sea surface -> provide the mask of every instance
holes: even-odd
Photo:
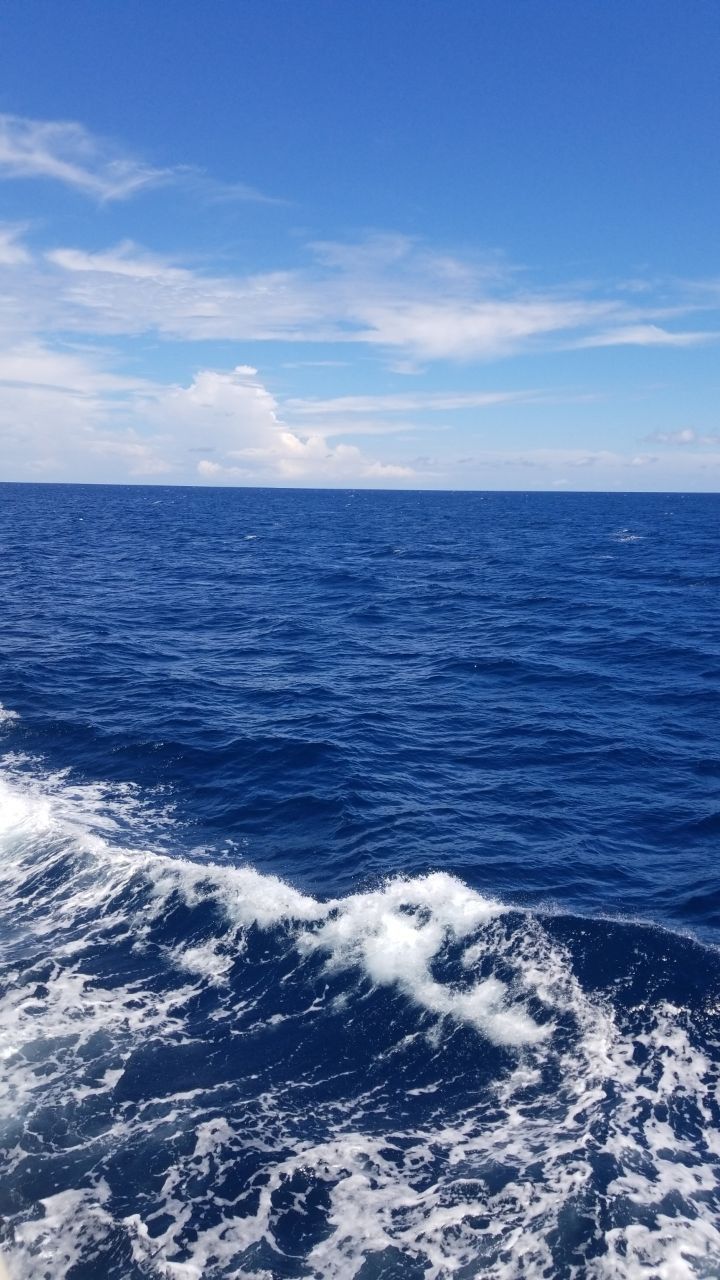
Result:
[[[709,495],[431,493],[0,485],[0,1252],[13,1280],[279,1280],[672,1279],[720,1277],[720,750],[720,497]]]

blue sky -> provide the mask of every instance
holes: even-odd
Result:
[[[720,87],[720,5],[710,0],[304,0],[122,1],[5,0],[0,19],[0,479],[455,488],[719,490],[720,486]]]

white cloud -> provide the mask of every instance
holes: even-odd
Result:
[[[91,253],[75,248],[57,248],[46,254],[67,313],[67,323],[78,331],[89,325],[108,333],[155,331],[166,337],[187,340],[225,339],[357,343],[384,350],[396,368],[417,373],[418,362],[488,360],[531,350],[619,345],[689,346],[716,338],[714,331],[668,331],[653,321],[668,308],[629,307],[625,299],[572,296],[571,291],[517,292],[513,278],[489,278],[477,271],[451,273],[439,284],[435,257],[412,249],[402,237],[396,245],[344,246],[324,255],[318,265],[242,276],[206,274],[148,253],[128,241],[104,252]]]
[[[203,272],[126,242],[98,253],[67,245],[49,250],[44,262],[32,263],[14,228],[0,228],[0,267],[18,270],[17,292],[4,295],[24,323],[27,308],[41,328],[97,335],[155,333],[166,339],[359,343],[381,352],[395,370],[413,374],[427,361],[476,361],[500,358],[527,351],[617,346],[688,347],[716,340],[720,332],[694,329],[670,330],[657,322],[713,306],[699,284],[677,284],[678,305],[653,305],[659,282],[625,281],[614,292],[593,285],[529,288],[500,254],[458,256],[429,248],[418,239],[400,234],[370,234],[356,242],[323,241],[308,245],[308,261],[300,268],[245,274]],[[41,120],[0,113],[0,178],[51,178],[100,201],[120,200],[158,184],[180,184],[216,199],[272,200],[246,184],[219,182],[191,166],[155,167],[92,133],[78,122]]]
[[[691,428],[686,428],[673,432],[663,432],[659,431],[653,434],[650,438],[662,443],[666,443],[684,445],[697,443],[699,437],[695,430]]]
[[[197,461],[197,472],[202,478],[225,482],[253,476],[293,479],[310,478],[325,482],[340,478],[357,481],[367,478],[403,478],[412,475],[411,468],[366,457],[357,446],[344,444],[330,445],[325,435],[296,433],[282,421],[276,400],[257,377],[256,370],[248,366],[240,366],[231,372],[205,370],[197,374],[190,386],[167,389],[145,404],[145,421],[172,431],[176,442],[180,436],[189,449],[214,453],[212,458],[202,457]]]
[[[112,371],[110,352],[53,348],[34,341],[15,345],[0,352],[0,479],[122,479],[173,473],[173,463],[159,453],[155,441],[144,439],[133,426],[133,408],[152,384]]]
[[[387,413],[425,412],[430,411],[439,412],[488,407],[496,405],[534,399],[538,393],[531,391],[524,392],[508,391],[445,392],[403,393],[384,395],[343,396],[326,399],[289,399],[285,407],[294,414],[305,415]]]
[[[683,428],[675,431],[655,431],[645,438],[649,441],[676,446],[697,446],[714,447],[720,445],[720,433],[700,433],[692,428]]]
[[[575,489],[656,488],[671,490],[681,489],[689,483],[693,485],[701,471],[720,474],[720,449],[704,456],[702,467],[699,471],[696,462],[684,453],[682,463],[674,456],[655,453],[635,454],[606,449],[554,448],[540,447],[536,449],[483,450],[461,460],[466,483],[478,487],[504,487],[505,479],[498,479],[498,472],[512,476],[515,484],[525,484],[529,487],[543,489],[560,485]]]
[[[124,242],[105,253],[91,253],[71,248],[59,248],[46,253],[55,290],[60,292],[67,326],[79,332],[130,333],[154,331],[165,337],[183,340],[229,339],[242,341],[275,339],[312,340],[326,337],[343,338],[331,314],[330,300],[319,295],[315,285],[304,281],[300,273],[275,272],[239,277],[214,276],[194,271],[143,251],[130,242]]]
[[[147,251],[129,240],[95,253],[76,247],[54,247],[34,261],[10,234],[0,242],[0,269],[5,252],[8,279],[0,295],[0,328],[19,324],[33,329],[95,336],[153,334],[170,341],[281,341],[335,344],[334,357],[340,344],[361,344],[384,357],[391,367],[408,372],[429,361],[487,361],[529,351],[616,345],[688,346],[713,339],[715,333],[670,332],[655,325],[650,305],[642,314],[621,298],[574,297],[559,291],[518,293],[513,277],[487,278],[479,270],[457,271],[438,283],[436,258],[401,241],[403,248],[367,251],[358,245],[356,262],[350,246],[322,261],[289,270],[245,274],[213,274]],[[437,401],[436,408],[482,407],[479,393],[447,393],[453,403]],[[421,399],[395,397],[387,412],[403,412]],[[314,408],[296,407],[299,413],[334,413],[319,400]],[[423,397],[423,408],[432,408],[431,400]],[[363,412],[345,405],[341,412]],[[468,396],[464,407],[459,394]]]
[[[312,245],[303,265],[248,274],[165,256],[128,240],[91,251],[81,245],[49,245],[32,253],[31,246],[47,228],[0,225],[0,465],[6,478],[139,479],[216,483],[402,484],[421,478],[428,483],[470,485],[522,483],[535,474],[546,487],[558,478],[572,485],[644,482],[681,453],[678,476],[690,476],[692,466],[715,468],[719,437],[684,428],[647,437],[664,450],[627,455],[594,449],[486,451],[468,462],[451,461],[449,454],[472,453],[482,424],[498,417],[481,411],[501,409],[511,427],[531,406],[582,398],[536,390],[437,390],[392,379],[387,370],[417,371],[429,362],[487,361],[524,353],[612,346],[690,347],[720,335],[692,330],[681,314],[710,311],[707,297],[678,284],[678,304],[669,309],[670,287],[626,292],[591,285],[531,288],[498,259],[464,261],[402,236],[372,236],[357,244]],[[180,171],[155,170],[122,156],[75,125],[52,125],[0,116],[0,176],[51,176],[100,199],[119,199],[152,183],[184,181]],[[156,382],[132,376],[110,343],[151,363],[158,348],[145,335],[166,343],[232,341],[244,356],[255,341],[327,344],[307,353],[317,359],[285,362],[285,368],[317,368],[295,378],[294,394],[279,402],[251,366],[211,368],[217,353],[172,348],[169,360],[197,371]],[[443,457],[415,458],[406,433],[432,430],[435,439],[426,446]],[[349,384],[341,368],[351,361],[363,372],[363,394],[330,394]],[[385,362],[384,392],[373,392],[374,365]],[[582,422],[568,426],[567,443],[582,443]],[[451,414],[462,424],[453,440]],[[329,395],[296,394],[320,387]],[[684,323],[682,332],[662,327]]]
[[[216,483],[298,481],[317,483],[378,481],[408,478],[413,469],[399,463],[366,456],[355,444],[330,444],[323,433],[293,431],[283,421],[276,401],[251,366],[239,366],[232,371],[200,370],[187,386],[151,383],[108,371],[103,353],[66,351],[27,345],[0,354],[0,479],[94,479],[115,480],[160,478],[173,482],[191,482],[199,478]]]
[[[412,467],[367,458],[357,446],[342,444],[330,447],[324,437],[312,436],[302,439],[291,432],[283,432],[267,449],[238,451],[233,456],[245,461],[222,464],[212,459],[201,459],[196,466],[199,475],[216,483],[224,483],[257,478],[268,468],[275,477],[288,481],[310,480],[322,484],[362,484],[365,480],[387,481],[411,479],[416,473]]]
[[[361,340],[387,347],[398,347],[423,360],[454,359],[464,360],[500,357],[526,347],[533,338],[585,327],[618,311],[618,304],[607,302],[564,300],[539,296],[513,299],[490,299],[474,302],[464,300],[408,302],[376,302],[372,299],[360,300],[357,311],[359,321],[367,323],[360,335]]]
[[[705,330],[695,331],[670,331],[651,323],[626,326],[621,326],[582,338],[575,345],[579,347],[597,347],[621,345],[642,346],[687,347],[717,340],[720,333]]]
[[[338,429],[331,415],[322,428],[314,420],[309,428],[290,425],[275,397],[250,365],[241,365],[232,370],[202,369],[185,385],[151,383],[114,371],[111,351],[50,348],[25,344],[7,351],[0,359],[0,478],[132,481],[160,480],[168,483],[359,485],[395,487],[402,484],[500,488],[514,487],[631,488],[713,487],[720,475],[720,440],[685,428],[681,433],[656,433],[657,443],[682,447],[638,454],[591,448],[480,449],[453,461],[446,444],[443,456],[421,458],[368,454],[354,442],[332,439]],[[686,446],[702,443],[703,452]]]
[[[414,273],[405,259],[400,278],[393,274],[391,265],[387,277],[364,276],[362,248],[356,265],[348,268],[349,249],[343,258],[315,270],[308,268],[244,276],[215,276],[188,269],[124,243],[101,254],[66,247],[50,251],[46,259],[56,270],[55,282],[65,305],[67,325],[77,330],[90,326],[103,333],[155,331],[167,337],[182,339],[284,340],[343,343],[354,342],[405,354],[410,359],[484,359],[509,355],[539,339],[565,334],[625,314],[622,302],[542,296],[466,298],[468,283],[465,279],[454,297],[450,286],[438,302],[438,281],[421,254]],[[471,287],[486,290],[481,280]]]
[[[237,201],[282,205],[285,201],[267,195],[248,184],[240,182],[223,182],[208,176],[203,170],[193,166],[154,167],[129,154],[116,144],[93,134],[77,121],[40,120],[0,112],[0,179],[47,179],[59,182],[103,202],[126,199],[147,188],[171,183],[211,203]]]
[[[131,280],[149,280],[174,284],[192,279],[192,273],[185,269],[172,266],[157,256],[142,251],[130,241],[124,241],[113,249],[103,253],[90,253],[75,249],[61,249],[49,251],[46,255],[47,260],[68,272],[93,273],[100,275],[125,277]]]
[[[47,347],[38,341],[31,341],[0,350],[0,384],[26,386],[31,388],[46,387],[86,396],[102,392],[120,392],[139,391],[145,384],[140,380],[119,375],[106,369],[97,355],[82,351]]]
[[[25,246],[20,243],[20,237],[24,231],[23,227],[8,224],[0,225],[0,266],[6,267],[24,264],[30,262],[30,256]]]
[[[77,122],[38,120],[0,113],[0,176],[8,178],[42,178],[55,180],[103,201],[127,198],[143,188],[166,181],[171,171],[149,166],[123,152],[112,144],[97,138]]]

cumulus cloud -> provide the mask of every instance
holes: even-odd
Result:
[[[220,463],[211,459],[201,459],[197,465],[198,476],[217,484],[251,480],[259,474],[252,464],[271,464],[273,474],[283,480],[294,481],[305,479],[329,485],[346,484],[358,485],[368,480],[389,482],[409,479],[417,474],[412,467],[367,459],[357,446],[341,444],[331,448],[323,437],[313,437],[303,440],[291,433],[284,433],[273,449],[265,450],[261,455],[245,453],[246,463]]]
[[[461,457],[397,457],[384,450],[367,452],[355,442],[339,438],[335,420],[292,418],[250,364],[228,370],[204,368],[184,385],[140,380],[118,370],[111,351],[54,347],[24,343],[7,350],[0,358],[0,461],[3,479],[158,481],[173,483],[403,486],[421,483],[499,488],[517,485],[546,489],[557,483],[572,488],[678,488],[704,471],[710,484],[720,473],[720,440],[683,429],[658,443],[682,445],[672,451],[637,453],[585,448],[477,449]],[[687,445],[704,443],[701,455]]]
[[[405,478],[414,474],[409,467],[366,457],[356,445],[331,444],[326,436],[318,433],[298,433],[290,429],[282,419],[277,401],[258,378],[256,370],[250,366],[240,366],[229,372],[206,370],[199,372],[188,387],[169,388],[144,402],[144,419],[156,427],[171,430],[176,443],[179,436],[185,440],[187,449],[213,455],[200,457],[195,467],[200,478],[223,482],[265,476],[291,480],[311,477],[325,483],[342,478],[355,482],[370,478]]]
[[[618,454],[591,448],[478,452],[479,437],[498,409],[514,422],[531,407],[584,397],[533,390],[486,389],[478,372],[475,389],[436,388],[429,390],[394,391],[390,371],[417,374],[432,363],[486,362],[524,354],[597,347],[690,347],[715,340],[710,295],[685,283],[606,287],[596,282],[529,284],[530,274],[513,270],[499,255],[459,257],[403,235],[369,235],[356,242],[306,244],[294,266],[250,272],[228,266],[227,260],[173,257],[128,240],[95,245],[49,242],[47,226],[0,224],[0,466],[6,478],[199,480],[206,483],[405,484],[421,475],[431,483],[483,485],[494,472],[502,483],[538,473],[540,483],[595,484],[654,474],[677,455],[682,467],[716,467],[720,437],[686,428],[652,434],[658,452]],[[182,183],[191,188],[206,181],[197,170],[152,167],[72,122],[36,121],[0,114],[0,178],[50,178],[99,201],[121,201],[147,188]],[[293,396],[279,401],[250,364],[219,368],[249,354],[251,343],[325,344],[283,367],[328,370],[298,377]],[[134,377],[131,357],[151,369],[161,342],[184,373]],[[415,457],[392,436],[431,430],[436,438],[429,447],[445,457]],[[383,390],[331,372],[359,359],[363,373],[384,362]],[[240,183],[227,198],[265,199]],[[206,182],[209,199],[224,198],[222,185]],[[454,443],[450,434],[453,414],[464,415]],[[233,343],[233,355],[207,347],[212,342]],[[697,312],[702,330],[679,318]],[[361,387],[363,394],[331,394],[344,387]]]
[[[404,480],[414,475],[411,467],[365,455],[355,444],[335,443],[319,432],[296,432],[283,421],[277,401],[250,366],[241,365],[230,371],[201,369],[187,385],[158,384],[112,372],[103,365],[100,354],[53,350],[38,345],[17,346],[0,357],[0,454],[6,479],[163,479],[176,482],[209,481],[213,483],[261,482],[359,483]]]

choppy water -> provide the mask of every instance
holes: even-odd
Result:
[[[720,1011],[718,497],[706,495],[428,494],[0,485],[0,1038],[2,1042],[0,1248],[14,1280],[225,1280],[229,1277],[401,1280],[720,1276]]]

